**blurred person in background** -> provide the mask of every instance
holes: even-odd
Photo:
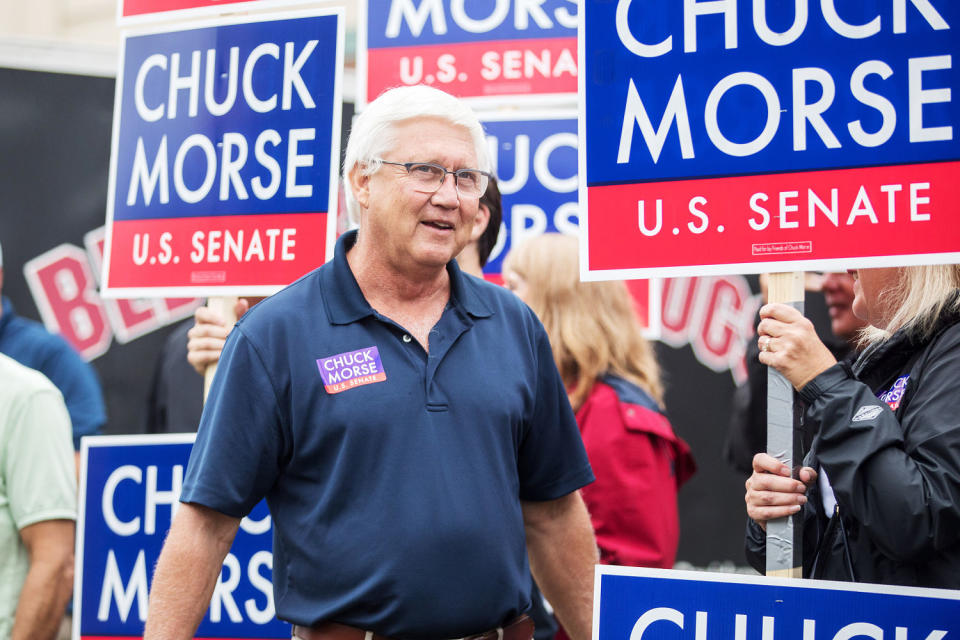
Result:
[[[10,300],[4,296],[0,310],[0,353],[7,355],[26,367],[39,371],[51,381],[61,393],[66,404],[72,428],[74,450],[79,450],[81,436],[99,434],[106,421],[106,412],[100,383],[95,371],[64,338],[48,331],[39,323],[17,315]],[[0,291],[2,288],[4,275],[2,249],[0,249]]]
[[[0,640],[49,640],[55,637],[61,625],[73,585],[74,539],[77,509],[75,470],[71,444],[70,420],[61,394],[45,376],[0,353]]]
[[[677,490],[696,470],[689,446],[674,433],[663,407],[659,370],[652,347],[643,336],[630,292],[622,281],[580,282],[577,241],[574,237],[550,233],[531,239],[511,249],[503,264],[504,283],[535,311],[546,330],[597,481],[581,490],[589,511],[603,564],[673,568],[679,539]]]
[[[753,459],[753,472],[746,482],[745,499],[749,520],[746,544],[748,560],[761,572],[765,563],[765,529],[767,521],[801,512],[804,577],[960,589],[960,396],[955,385],[960,373],[960,265],[935,266],[861,269],[855,272],[853,312],[870,326],[864,330],[863,350],[852,366],[838,360],[817,337],[811,322],[790,305],[768,304],[761,308],[758,343],[761,363],[776,368],[797,389],[805,405],[804,420],[815,436],[796,479],[791,478],[791,470],[764,452]]]

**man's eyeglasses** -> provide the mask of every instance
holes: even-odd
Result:
[[[392,162],[380,159],[381,164],[386,164],[404,167],[411,178],[417,191],[432,194],[438,191],[442,185],[447,174],[453,174],[457,191],[463,197],[478,198],[484,194],[488,185],[490,174],[477,169],[463,169],[452,171],[433,163],[410,162],[406,163]]]

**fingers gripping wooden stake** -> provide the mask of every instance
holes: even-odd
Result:
[[[219,314],[224,319],[226,326],[231,328],[237,322],[235,308],[239,299],[235,296],[221,296],[208,298],[207,307]],[[217,367],[218,363],[214,362],[206,367],[204,377],[204,385],[203,398],[205,404]]]
[[[795,479],[800,465],[801,448],[798,429],[794,423],[794,394],[792,384],[771,366],[768,371],[767,422],[767,453],[792,469]],[[792,516],[768,521],[766,537],[766,572],[767,576],[802,577],[801,519],[799,513]],[[770,273],[768,283],[768,302],[776,302],[791,305],[804,313],[804,273],[800,272]]]

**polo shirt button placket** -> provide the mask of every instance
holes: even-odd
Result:
[[[412,337],[408,334],[404,334],[402,337],[402,341],[405,343],[409,343],[412,341]]]

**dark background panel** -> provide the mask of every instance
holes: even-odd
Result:
[[[670,420],[677,434],[689,444],[698,466],[697,473],[680,489],[679,500],[681,533],[677,559],[698,566],[707,566],[711,563],[745,565],[743,542],[745,515],[743,498],[745,478],[722,459],[721,453],[727,431],[731,401],[735,386],[729,371],[717,373],[699,363],[690,347],[674,348],[662,343],[656,343],[656,351],[665,379],[665,402]]]

